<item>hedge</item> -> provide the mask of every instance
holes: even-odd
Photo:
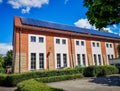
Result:
[[[18,91],[63,91],[65,90],[54,88],[53,88],[43,83],[37,82],[36,80],[32,79],[28,80],[26,80],[21,82],[17,85]]]
[[[78,74],[83,71],[81,70],[84,68],[81,68],[77,69],[65,69],[59,70],[45,71],[36,71],[28,72],[21,74],[10,74],[4,77],[4,75],[2,78],[2,75],[0,79],[2,79],[0,81],[1,85],[10,87],[13,86],[17,86],[15,85],[22,81],[34,78],[48,77],[55,76],[67,75]],[[2,80],[5,80],[4,83],[1,83]]]
[[[110,66],[90,66],[85,68],[83,74],[85,77],[89,77],[102,76],[114,74],[117,74],[118,73],[118,69],[114,66],[108,65]]]
[[[40,82],[42,82],[46,83],[59,81],[68,80],[72,80],[78,78],[82,78],[84,76],[81,74],[73,74],[75,75],[70,75],[56,76],[48,77],[38,78],[34,79]]]

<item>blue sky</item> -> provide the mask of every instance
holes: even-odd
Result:
[[[0,35],[0,54],[5,54],[6,51],[12,48],[11,46],[12,42],[13,24],[13,20],[14,16],[20,16],[25,17],[32,18],[40,20],[50,21],[62,24],[66,24],[68,25],[80,27],[85,28],[90,28],[88,29],[94,28],[94,27],[90,25],[85,14],[87,12],[87,8],[83,7],[83,0],[0,0]],[[120,25],[119,26],[113,25],[115,26],[110,26],[108,27],[111,32],[113,31],[114,32],[118,33]]]

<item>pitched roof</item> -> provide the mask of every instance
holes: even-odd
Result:
[[[45,21],[32,19],[28,18],[21,17],[21,21],[23,25],[27,25],[39,27],[44,27],[49,28],[62,30],[67,31],[81,33],[85,34],[89,34],[94,35],[107,37],[114,38],[120,38],[120,36],[117,34],[107,32],[94,30],[86,29],[73,26],[66,25],[54,23],[53,22],[49,22]]]

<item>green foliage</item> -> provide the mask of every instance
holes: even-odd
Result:
[[[59,70],[45,71],[38,71],[28,72],[20,74],[9,74],[6,78],[7,81],[6,82],[4,85],[7,86],[17,86],[15,85],[22,81],[34,78],[48,77],[53,76],[58,76],[67,75],[78,74],[82,71],[79,69],[61,69],[63,70]]]
[[[120,59],[120,43],[117,48],[119,57]]]
[[[82,78],[84,76],[81,74],[74,74],[72,75],[66,75],[58,76],[46,77],[38,78],[34,79],[37,80],[37,81],[46,83],[51,82],[61,81],[66,80],[72,80],[78,78]]]
[[[100,76],[109,75],[118,73],[118,69],[114,66],[88,66],[90,67],[86,67],[84,70],[84,71],[83,75],[87,77],[91,77]]]
[[[6,74],[0,74],[0,86],[5,86],[5,83],[7,76]]]
[[[120,21],[120,0],[84,0],[84,6],[88,8],[88,10],[86,14],[88,19],[90,23],[91,24],[97,26],[95,27],[100,29],[107,26],[108,25],[118,24]]]
[[[0,54],[0,69],[3,69],[4,60],[4,56]]]
[[[31,80],[26,80],[22,82],[21,82],[17,85],[18,91],[63,91],[65,90],[54,88],[53,88],[43,83],[41,83],[33,79],[29,79]]]
[[[12,66],[13,55],[13,51],[11,49],[10,52],[9,50],[4,58],[4,62],[3,67],[6,68],[6,66]]]

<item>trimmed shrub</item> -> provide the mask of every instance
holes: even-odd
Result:
[[[59,70],[45,71],[36,71],[28,72],[20,74],[8,74],[6,78],[5,80],[4,78],[5,82],[5,83],[2,84],[5,86],[9,86],[7,87],[15,86],[17,86],[15,85],[22,81],[34,78],[49,77],[54,76],[69,75],[76,74],[80,73],[80,70],[76,69],[61,69],[63,70]]]
[[[4,86],[7,76],[6,74],[0,74],[0,86]]]
[[[85,77],[90,77],[101,76],[114,74],[118,73],[118,69],[114,66],[108,65],[110,66],[90,66],[85,68],[83,74]]]
[[[53,88],[43,83],[37,82],[36,80],[32,79],[28,80],[26,80],[21,82],[17,85],[18,91],[63,91],[65,90],[54,88]]]
[[[48,83],[49,82],[53,82],[67,80],[72,80],[78,78],[82,78],[84,76],[81,74],[73,74],[75,75],[70,75],[56,76],[48,77],[38,78],[34,79],[40,82]]]

